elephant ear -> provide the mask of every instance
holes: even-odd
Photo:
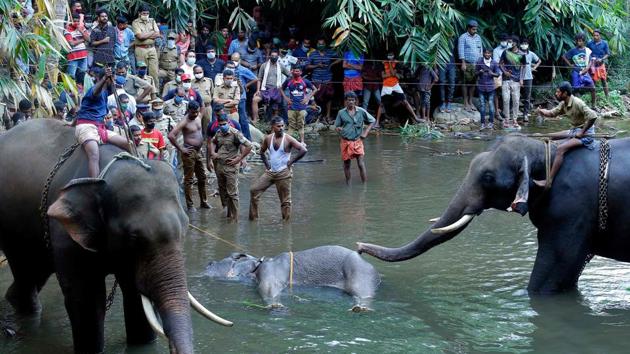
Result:
[[[70,181],[62,190],[59,197],[48,209],[47,214],[61,223],[72,239],[85,249],[93,252],[97,252],[103,240],[99,236],[104,228],[104,221],[102,205],[106,184],[104,180],[99,178],[81,178]]]
[[[519,169],[518,174],[518,188],[516,193],[515,198],[508,210],[519,213],[523,216],[528,212],[528,207],[527,202],[529,195],[529,186],[530,182],[529,171],[529,164],[527,156],[524,156]]]

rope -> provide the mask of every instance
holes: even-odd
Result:
[[[599,232],[602,233],[607,230],[608,212],[608,180],[609,166],[611,155],[610,146],[608,140],[601,140],[600,151],[599,182],[599,189],[598,194],[599,204],[599,212],[598,219]]]
[[[240,246],[224,239],[207,231],[195,226],[191,224],[187,225],[193,229],[206,235],[216,239],[225,243],[245,253],[248,253],[247,250]]]
[[[543,140],[545,147],[545,176],[546,180],[544,189],[547,190],[550,188],[552,182],[550,178],[551,162],[551,140],[549,139],[545,139]]]
[[[294,258],[294,255],[292,251],[289,251],[290,259],[290,264],[289,283],[289,290],[292,291],[293,279]]]

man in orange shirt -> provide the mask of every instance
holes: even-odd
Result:
[[[399,75],[397,71],[397,67],[398,63],[392,50],[390,50],[387,55],[387,60],[384,61],[383,66],[382,79],[383,77],[383,87],[381,91],[381,110],[377,114],[375,127],[380,126],[380,118],[381,114],[385,108],[385,104],[387,104],[391,107],[398,107],[401,103],[417,123],[420,121],[413,109],[407,100],[403,91],[399,83]]]
[[[148,154],[148,159],[162,159],[164,150],[165,150],[166,146],[165,140],[162,134],[159,130],[155,129],[156,121],[156,115],[152,112],[145,112],[143,115],[145,126],[141,133],[141,139],[142,141],[152,145],[160,151],[159,156],[150,151]]]

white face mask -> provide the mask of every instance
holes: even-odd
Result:
[[[203,78],[204,76],[204,74],[202,73],[198,73],[194,74],[194,77],[199,80]]]
[[[506,48],[508,46],[508,42],[506,41],[501,41],[500,44],[501,47]]]
[[[142,15],[140,16],[143,21],[147,21],[149,19],[149,15]]]
[[[192,57],[187,58],[187,61],[186,61],[189,66],[191,66],[195,64],[196,60],[196,58]]]
[[[528,46],[529,48],[528,44],[524,44],[519,47],[523,50],[528,50]]]
[[[182,85],[183,88],[187,90],[191,88],[192,84],[193,83],[188,82],[184,82]]]
[[[171,49],[175,48],[176,44],[176,41],[172,39],[168,39],[170,40],[167,40],[167,46],[170,50]]]
[[[212,52],[208,52],[207,54],[207,58],[211,60],[215,58],[216,54]]]
[[[393,60],[394,58],[394,56],[392,55],[390,55],[386,57],[390,60]]]

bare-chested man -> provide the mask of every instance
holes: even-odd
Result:
[[[201,154],[201,148],[203,144],[203,138],[199,104],[195,101],[190,101],[188,105],[188,110],[186,118],[180,121],[176,126],[168,135],[169,140],[177,150],[181,152],[183,161],[184,177],[184,185],[186,204],[189,211],[194,211],[192,196],[192,187],[194,176],[196,176],[200,200],[200,207],[208,209],[211,208],[207,201],[206,184],[206,176]],[[180,131],[183,133],[184,145],[180,146],[177,141]]]

